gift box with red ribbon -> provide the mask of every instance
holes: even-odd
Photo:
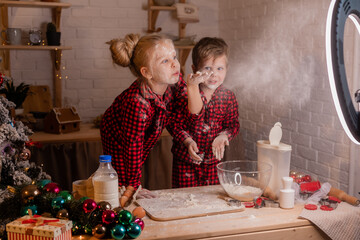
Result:
[[[72,221],[53,218],[45,218],[37,215],[33,216],[26,215],[14,221],[7,224],[6,228],[8,240],[71,240],[72,236],[71,227],[72,229]]]

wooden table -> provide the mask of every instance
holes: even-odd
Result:
[[[79,131],[61,134],[54,134],[42,132],[36,132],[28,138],[33,141],[41,143],[42,147],[38,149],[34,147],[31,149],[32,153],[31,161],[33,161],[38,165],[42,165],[45,172],[51,175],[53,180],[60,184],[63,189],[72,190],[72,182],[77,180],[86,179],[98,168],[98,159],[102,152],[100,132],[99,128],[92,128],[93,124],[81,124]],[[152,189],[158,189],[171,188],[172,152],[171,154],[172,139],[168,132],[164,130],[159,140],[151,151],[147,160],[144,165],[143,171],[142,184],[145,188]]]
[[[301,240],[308,239],[328,239],[326,235],[307,220],[298,218],[303,208],[303,205],[296,205],[294,209],[284,210],[286,209],[264,207],[259,209],[253,208],[241,208],[228,206],[225,201],[218,197],[226,194],[220,185],[207,186],[190,188],[158,190],[153,192],[157,197],[153,199],[147,199],[137,201],[150,214],[144,218],[145,228],[139,239],[228,239],[268,239],[276,240],[281,239]],[[156,221],[159,219],[164,221]]]
[[[80,129],[80,131],[62,134],[55,134],[47,133],[42,131],[36,132],[32,135],[29,138],[33,141],[39,142],[43,144],[48,143],[64,143],[82,141],[80,142],[91,141],[101,141],[99,128],[93,128],[93,124],[81,124]]]
[[[314,240],[329,239],[329,237],[309,221],[298,217],[303,209],[303,205],[297,205],[292,209],[287,209],[264,207],[258,209],[254,208],[241,208],[228,206],[224,200],[217,198],[225,193],[220,185],[198,187],[177,189],[166,189],[152,192],[158,197],[151,199],[143,199],[131,205],[125,209],[131,211],[138,205],[135,204],[141,204],[150,214],[144,217],[145,228],[141,234],[137,239],[142,240],[158,239],[167,240],[206,239],[217,240],[221,239],[230,240],[260,240],[264,239],[269,240],[305,240],[310,239]],[[87,240],[88,239],[95,240],[95,238],[88,235],[74,236],[73,239]],[[152,219],[161,219],[154,215],[162,215],[164,213],[165,215],[160,222]],[[163,199],[168,199],[169,203],[165,203]],[[155,210],[162,213],[153,214]],[[195,215],[199,216],[201,211],[201,217],[194,217]],[[164,220],[166,219],[177,219],[175,220]],[[229,209],[233,209],[230,213]]]
[[[303,206],[297,204],[294,209],[286,210],[278,208],[260,208],[262,209],[249,208],[242,212],[217,215],[162,222],[152,220],[147,217],[144,218],[145,228],[138,240],[163,239],[183,239],[210,239],[215,240],[223,239],[230,240],[234,239],[249,240],[259,240],[263,239],[270,240],[289,239],[293,240],[318,239],[329,239],[328,236],[307,220],[298,218]]]

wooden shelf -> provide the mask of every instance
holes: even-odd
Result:
[[[150,6],[150,10],[155,11],[175,11],[176,9],[176,7],[172,6]]]
[[[178,49],[190,49],[190,50],[195,46],[193,45],[175,45],[175,48]]]
[[[10,7],[35,7],[40,8],[38,7],[51,8],[57,8],[55,7],[67,8],[71,6],[72,5],[68,3],[54,2],[50,2],[32,1],[8,1],[0,0],[0,6],[5,5],[9,6]]]
[[[73,47],[67,46],[42,46],[24,45],[0,45],[0,50],[56,50],[71,50],[72,48]]]
[[[0,68],[2,72],[6,75],[11,76],[10,67],[10,50],[48,50],[52,51],[53,71],[54,107],[61,107],[62,103],[62,86],[60,65],[61,63],[62,50],[70,50],[73,48],[66,46],[49,46],[15,45],[5,45],[4,41],[0,39],[0,56],[3,60],[0,64]],[[0,26],[1,30],[5,30],[9,27],[8,20],[8,8],[11,7],[41,8],[51,8],[52,12],[52,22],[55,24],[57,31],[60,31],[60,25],[61,13],[63,8],[68,8],[72,5],[70,3],[54,2],[28,1],[18,1],[0,0]]]
[[[154,1],[152,0],[148,0],[148,31],[149,33],[156,32],[160,32],[161,28],[160,27],[156,28],[156,22],[160,11],[176,11],[176,7],[172,6],[158,6],[154,5]],[[179,50],[179,60],[181,68],[181,71],[184,75],[185,71],[185,64],[190,52],[193,47],[193,45],[175,45],[175,48]],[[179,23],[178,26],[178,31],[179,31],[178,35],[180,38],[184,38],[185,36],[186,23]],[[184,3],[187,1],[185,0],[179,0],[180,3]]]

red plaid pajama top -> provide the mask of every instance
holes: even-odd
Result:
[[[201,95],[204,105],[204,107],[198,115],[191,115],[188,110],[187,101],[182,101],[185,105],[177,113],[178,116],[172,120],[168,129],[173,137],[173,145],[172,149],[173,157],[173,171],[172,182],[173,187],[192,187],[197,186],[219,184],[218,180],[216,166],[219,162],[212,153],[212,143],[217,136],[221,133],[227,134],[229,141],[238,134],[240,125],[239,123],[238,104],[235,96],[233,92],[225,88],[221,84],[215,91],[209,103],[201,91]],[[199,149],[199,155],[203,157],[203,162],[199,165],[192,163],[187,147],[182,143],[187,137],[191,137],[196,142]]]
[[[169,120],[170,112],[173,107],[173,103],[181,96],[185,95],[186,85],[181,76],[179,82],[175,85],[167,89],[162,97],[152,92],[150,88],[146,85],[137,80],[126,90],[118,96],[104,114],[102,119],[100,128],[102,144],[104,154],[112,155],[112,165],[118,174],[119,182],[119,186],[125,185],[126,186],[130,185],[137,188],[140,184],[142,166],[150,151],[156,143]]]

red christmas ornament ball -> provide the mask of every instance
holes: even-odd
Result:
[[[140,218],[136,218],[134,221],[134,223],[137,223],[141,228],[141,230],[143,230],[145,226],[145,225],[144,221]]]
[[[53,182],[49,182],[51,183],[46,184],[43,189],[44,191],[49,192],[55,193],[58,194],[61,190],[58,184]]]
[[[311,176],[309,175],[304,175],[306,176],[302,177],[303,182],[311,182],[312,180]]]
[[[104,210],[102,214],[102,223],[106,224],[110,224],[114,222],[115,220],[116,215],[114,211],[112,210]]]
[[[83,205],[83,209],[85,213],[89,213],[96,209],[97,207],[97,206],[96,202],[92,199],[86,199],[85,201],[84,199]]]

